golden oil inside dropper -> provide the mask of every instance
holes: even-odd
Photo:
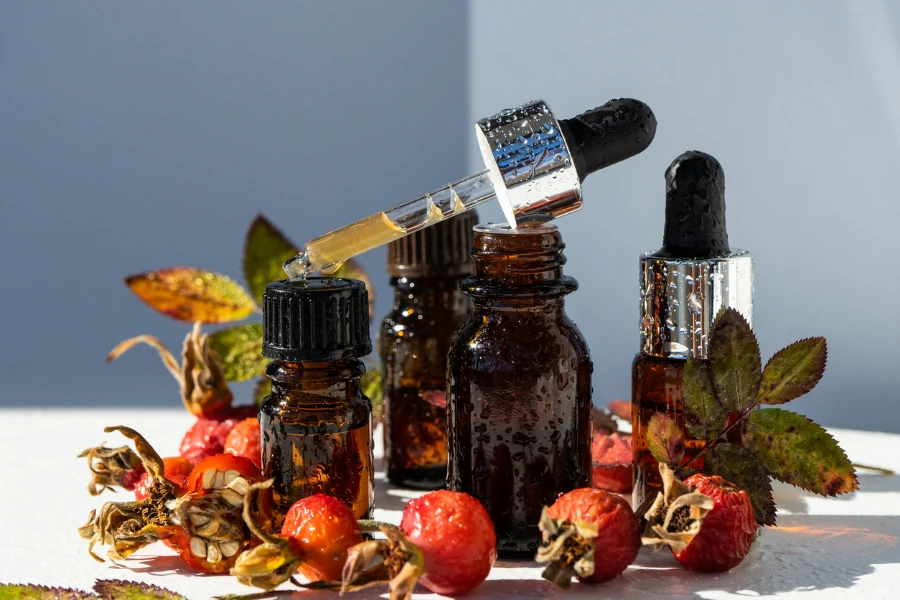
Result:
[[[326,275],[335,273],[347,259],[405,236],[414,231],[434,224],[445,218],[441,210],[433,201],[426,193],[427,206],[425,219],[411,224],[406,229],[384,212],[380,212],[328,233],[307,243],[302,253],[287,261],[283,267],[289,278],[304,278],[309,272],[320,271]],[[454,213],[465,211],[465,207],[454,193]]]

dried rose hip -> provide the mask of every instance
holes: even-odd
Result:
[[[633,481],[633,474],[631,436],[614,432],[610,433],[595,429],[592,435],[592,487],[616,493],[628,493],[632,491]]]

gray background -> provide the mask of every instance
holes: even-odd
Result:
[[[479,166],[471,125],[475,119],[536,97],[545,98],[560,116],[570,116],[615,97],[632,96],[651,104],[660,122],[656,140],[645,154],[592,176],[585,187],[586,207],[558,222],[568,245],[568,272],[583,284],[567,305],[593,349],[595,402],[629,395],[630,362],[637,347],[637,255],[659,245],[662,228],[665,166],[684,149],[706,150],[721,160],[727,173],[729,231],[732,245],[754,251],[756,259],[756,328],[765,358],[789,342],[810,335],[827,335],[831,357],[824,381],[812,394],[793,403],[795,408],[828,425],[900,431],[898,327],[892,304],[900,295],[900,277],[891,257],[900,223],[894,181],[900,154],[900,8],[885,2],[693,3],[530,2],[515,2],[273,3],[160,3],[156,4],[4,2],[0,7],[0,315],[0,405],[178,405],[177,388],[150,348],[139,348],[110,366],[102,359],[117,340],[152,332],[176,350],[188,326],[157,315],[131,296],[120,280],[126,274],[178,264],[209,268],[239,278],[242,235],[254,215],[261,210],[298,242],[449,181]],[[361,258],[377,281],[379,318],[390,306],[383,248]],[[500,219],[499,209],[488,209],[484,219]]]

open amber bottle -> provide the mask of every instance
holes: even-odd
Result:
[[[309,278],[271,283],[266,288],[263,301],[264,330],[263,355],[271,359],[266,372],[272,383],[272,391],[260,407],[262,465],[265,476],[274,479],[273,491],[279,524],[295,500],[318,493],[334,496],[346,502],[358,518],[371,518],[374,492],[371,403],[361,390],[359,378],[366,370],[359,358],[371,352],[368,311],[368,297],[364,284],[355,280],[332,278]]]
[[[444,488],[447,471],[446,394],[446,361],[450,343],[456,331],[469,316],[470,300],[458,290],[460,280],[471,273],[472,262],[469,255],[477,213],[469,212],[393,242],[388,246],[387,270],[395,291],[393,310],[383,320],[380,340],[383,376],[385,467],[386,476],[394,485],[423,489]]]
[[[560,494],[589,485],[591,421],[591,363],[588,346],[579,330],[564,312],[564,296],[578,289],[575,280],[562,274],[564,245],[556,227],[548,224],[512,230],[505,226],[492,225],[475,227],[473,276],[462,281],[461,289],[473,299],[472,314],[456,334],[448,358],[448,425],[449,447],[448,484],[451,489],[470,493],[485,505],[495,525],[499,555],[509,557],[532,557],[541,540],[538,524],[543,506],[552,504]]]

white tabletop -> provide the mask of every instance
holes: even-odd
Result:
[[[712,575],[689,572],[678,565],[666,550],[655,554],[643,549],[635,564],[613,582],[597,586],[575,584],[565,593],[540,578],[540,567],[528,561],[498,561],[486,582],[466,598],[642,598],[646,597],[709,598],[900,598],[900,477],[860,473],[860,491],[844,498],[826,499],[806,494],[787,486],[777,485],[778,528],[766,528],[743,563],[728,574]],[[5,485],[0,504],[0,583],[33,583],[90,590],[96,579],[123,579],[153,583],[197,600],[223,594],[253,592],[229,576],[204,576],[185,569],[175,554],[160,543],[144,549],[120,564],[95,562],[87,553],[87,545],[75,530],[86,522],[90,510],[111,499],[131,500],[130,492],[93,498],[86,493],[88,473],[84,459],[75,459],[80,450],[103,443],[122,445],[125,438],[101,431],[105,425],[128,425],[142,432],[163,456],[175,454],[181,437],[192,419],[182,411],[126,410],[18,410],[0,409],[0,480]],[[854,462],[900,470],[900,435],[843,430],[832,431]],[[418,494],[390,487],[379,474],[376,480],[376,519],[398,523],[405,500]],[[307,591],[284,597],[308,599],[338,597],[332,593]],[[349,596],[358,600],[382,597],[381,592],[368,590]],[[421,588],[414,598],[440,598]]]

